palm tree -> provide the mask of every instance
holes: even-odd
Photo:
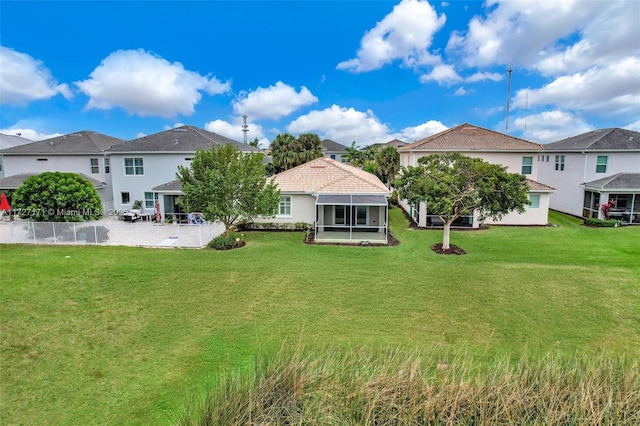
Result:
[[[381,180],[390,188],[391,182],[396,176],[398,174],[400,167],[400,155],[395,146],[389,146],[377,152],[375,156],[376,169],[376,173]]]
[[[291,134],[287,133],[283,133],[277,135],[272,142],[270,148],[271,150],[272,162],[277,173],[287,170],[298,165],[299,158],[297,144],[298,146],[298,140]]]

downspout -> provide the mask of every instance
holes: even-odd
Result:
[[[583,183],[586,183],[587,167],[588,157],[588,153],[583,151],[582,152],[583,156],[584,154],[584,162],[583,179]]]

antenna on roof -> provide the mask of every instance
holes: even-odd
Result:
[[[508,82],[507,91],[506,112],[506,123],[505,128],[506,132],[508,130],[509,122],[509,117],[510,99],[510,95],[511,79],[513,68],[513,63],[514,62],[510,61],[509,66],[507,70]]]
[[[247,144],[247,134],[249,130],[248,128],[247,121],[247,116],[246,114],[242,116],[243,118],[242,132],[244,133],[244,143]]]

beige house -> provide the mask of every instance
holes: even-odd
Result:
[[[506,225],[547,225],[550,195],[556,190],[552,187],[538,182],[538,163],[533,160],[543,151],[543,146],[535,143],[480,127],[465,123],[407,145],[398,149],[402,166],[417,166],[419,158],[433,154],[451,152],[458,152],[469,157],[479,158],[490,163],[504,165],[510,173],[521,173],[526,177],[529,185],[528,195],[530,203],[522,214],[515,212],[510,213],[497,222],[487,219],[484,223]],[[420,227],[442,226],[442,221],[435,215],[431,215],[426,204],[411,205],[405,200],[400,200],[400,204]],[[471,227],[476,228],[480,226],[479,213],[475,211],[473,215],[461,218],[452,225],[455,227]]]
[[[315,231],[315,242],[387,243],[388,227],[388,202],[391,192],[377,177],[356,167],[325,157],[319,158],[283,172],[273,177],[281,193],[279,208],[275,218],[256,220],[261,222],[296,223],[300,222],[312,224]]]

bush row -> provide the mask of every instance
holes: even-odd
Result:
[[[313,224],[303,222],[289,223],[263,222],[247,222],[239,226],[238,229],[242,231],[261,230],[277,230],[300,231],[304,231],[313,229]]]
[[[610,219],[606,220],[595,218],[589,218],[584,221],[585,225],[595,227],[616,227],[620,226],[620,221],[615,219]]]

